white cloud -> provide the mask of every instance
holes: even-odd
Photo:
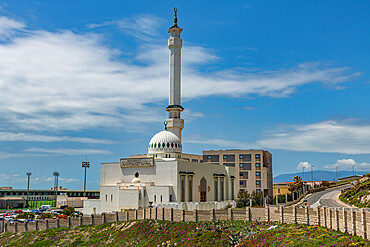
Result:
[[[312,165],[305,161],[306,162],[299,162],[299,164],[297,166],[297,170],[302,170],[303,168],[308,169],[312,167]]]
[[[25,24],[9,18],[2,16],[0,16],[0,40],[3,40],[11,37],[15,32],[23,30],[26,27]]]
[[[37,142],[70,142],[89,143],[110,144],[114,143],[113,142],[109,140],[100,139],[96,139],[80,137],[58,136],[37,135],[37,134],[22,133],[0,132],[0,141],[16,141]]]
[[[49,149],[32,147],[24,150],[25,152],[29,152],[38,154],[38,153],[50,155],[80,155],[99,154],[110,154],[111,152],[106,150],[90,149],[77,149],[61,148]]]
[[[358,163],[354,160],[352,159],[340,159],[342,160],[337,160],[335,164],[332,164],[324,166],[324,169],[336,169],[338,166],[338,170],[352,170],[354,165],[354,167],[356,171],[370,171],[370,163],[362,162],[364,163]]]
[[[269,137],[257,142],[258,145],[267,148],[294,151],[318,152],[333,153],[356,154],[370,154],[370,124],[358,124],[347,121],[342,122],[331,120],[312,124],[302,125],[288,126],[285,130],[276,132],[269,133]]]
[[[0,43],[0,123],[11,132],[80,130],[100,127],[111,128],[124,128],[130,131],[136,131],[149,124],[162,122],[157,107],[149,106],[168,98],[168,49],[164,46],[140,45],[137,51],[137,56],[122,61],[118,60],[118,52],[103,45],[101,37],[95,34],[78,34],[65,30],[54,32],[39,30],[25,30],[22,35],[13,36],[5,43]],[[195,67],[213,62],[217,58],[210,49],[193,46],[185,46],[183,50],[183,95],[185,100],[215,95],[238,97],[254,94],[262,96],[281,97],[290,96],[298,86],[310,83],[319,82],[334,84],[350,80],[355,75],[348,73],[348,68],[335,67],[328,68],[316,63],[301,64],[294,68],[267,72],[247,73],[233,68],[216,72],[201,72]],[[143,34],[151,35],[150,28],[157,28],[156,20],[145,16],[121,21],[121,27],[128,32],[140,26],[149,27]],[[25,24],[7,24],[9,31],[25,28]],[[6,18],[7,22],[11,23],[11,19]]]
[[[153,15],[149,14],[138,15],[130,18],[124,18],[119,20],[109,21],[105,22],[101,24],[91,24],[87,26],[90,28],[96,28],[113,25],[117,26],[120,30],[137,38],[146,40],[154,37],[159,35],[158,28],[164,23],[163,19]]]
[[[246,149],[255,148],[257,147],[252,145],[254,144],[249,144],[242,142],[217,138],[206,138],[199,136],[189,136],[183,140],[184,143],[199,144],[203,144],[207,145],[207,148],[210,149],[218,147],[219,148],[225,148]]]

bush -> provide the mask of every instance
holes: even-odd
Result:
[[[35,218],[35,214],[30,212],[23,212],[25,213],[18,214],[17,219],[33,219]]]
[[[72,207],[65,207],[67,208],[63,209],[62,214],[69,216],[73,216],[73,215],[75,211],[76,210]]]
[[[45,212],[41,214],[39,218],[42,219],[54,218],[55,216],[54,215],[50,213]]]

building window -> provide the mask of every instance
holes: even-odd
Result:
[[[193,181],[191,177],[189,177],[188,185],[189,187],[189,194],[188,192],[189,196],[189,201],[192,202],[192,195],[193,185]]]
[[[257,194],[258,193],[261,193],[261,189],[256,189]]]
[[[278,189],[278,193],[280,194],[280,189]]]
[[[243,155],[239,155],[239,159],[243,159]]]
[[[113,202],[113,195],[111,195],[111,202]]]
[[[163,202],[162,198],[162,194],[160,197],[160,202],[162,203]]]
[[[105,195],[105,201],[107,202],[108,197],[109,196]]]
[[[256,165],[256,170],[260,170],[260,163],[256,163],[256,164],[255,167]]]
[[[239,167],[240,165],[240,170],[251,170],[251,163],[240,163],[240,164]]]
[[[261,181],[260,180],[256,180],[256,185],[260,185],[261,183]]]
[[[239,174],[241,179],[248,179],[248,172],[240,172]]]
[[[224,166],[235,167],[235,163],[224,163]]]
[[[215,198],[215,201],[218,201],[218,178],[215,178],[214,182],[214,186],[215,196],[214,194]]]
[[[255,158],[258,162],[260,159],[260,154],[255,154]]]
[[[256,172],[256,177],[257,179],[261,179],[261,172]]]
[[[156,201],[156,195],[154,195],[154,201],[156,204],[157,199]]]
[[[240,187],[242,188],[246,188],[247,182],[246,184],[246,180],[240,180]]]

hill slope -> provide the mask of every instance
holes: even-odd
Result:
[[[341,194],[340,199],[344,202],[351,205],[362,208],[369,208],[370,206],[370,173],[369,173],[360,178],[353,188],[347,190]]]

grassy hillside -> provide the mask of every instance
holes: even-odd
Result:
[[[235,221],[205,222],[175,222],[148,220],[141,220],[139,221],[133,221],[117,223],[108,223],[104,225],[94,226],[85,226],[68,229],[64,228],[54,229],[38,232],[31,232],[20,234],[15,234],[7,233],[0,236],[0,246],[234,246],[239,243],[243,246],[347,246],[353,245],[360,246],[370,246],[368,242],[360,238],[319,227],[311,226],[289,225],[275,225],[276,229],[270,230],[265,230],[270,226],[266,223]]]
[[[351,205],[362,208],[369,208],[370,206],[370,173],[369,173],[360,178],[358,182],[353,188],[348,190],[341,194],[340,199],[344,202]]]

